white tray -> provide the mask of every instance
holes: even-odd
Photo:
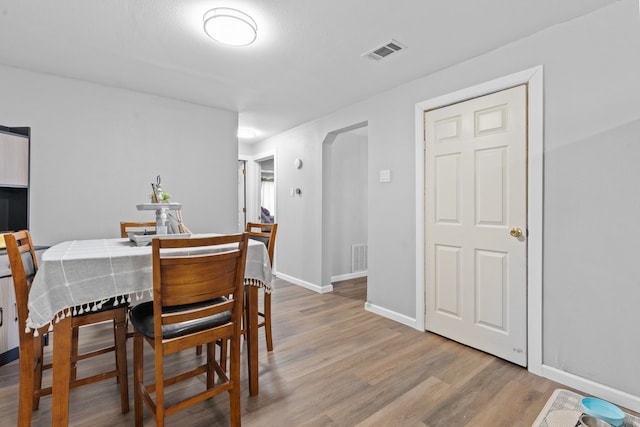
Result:
[[[191,237],[191,233],[169,234],[163,234],[159,235],[155,234],[137,234],[132,232],[128,234],[130,240],[134,242],[138,246],[145,246],[150,244],[153,238],[169,239],[173,239],[186,238]]]
[[[144,203],[136,205],[138,210],[160,210],[164,209],[173,210],[180,210],[183,204],[176,202],[171,202],[169,203]]]

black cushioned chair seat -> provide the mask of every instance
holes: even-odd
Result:
[[[258,236],[252,235],[248,237],[252,240],[258,241],[262,243],[267,247],[269,246],[269,237],[265,236]]]
[[[231,321],[231,315],[230,310],[222,313],[192,321],[163,326],[163,338],[173,338],[214,327]],[[130,310],[129,315],[131,323],[140,333],[149,338],[154,338],[154,327],[153,302],[149,301],[135,306]],[[198,303],[172,307],[168,312],[177,312],[195,308],[207,306],[216,303],[226,301],[226,298],[218,298],[214,300]]]

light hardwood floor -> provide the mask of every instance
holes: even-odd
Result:
[[[567,388],[531,374],[522,368],[433,334],[421,332],[365,311],[366,280],[355,280],[336,284],[332,293],[319,294],[277,279],[273,296],[274,352],[266,353],[263,330],[260,330],[260,394],[249,398],[244,362],[242,386],[242,422],[244,426],[486,426],[529,427],[555,388]],[[121,415],[116,382],[112,380],[71,390],[70,426],[133,426],[133,404],[130,413]],[[168,419],[168,426],[227,426],[228,399],[224,394]],[[15,426],[17,417],[18,367],[17,361],[0,368],[0,426]],[[34,415],[33,426],[50,426],[51,397],[44,397]],[[194,351],[186,351],[170,358],[171,366],[179,367],[196,357]],[[109,328],[80,337],[88,345],[109,338]],[[147,359],[145,372],[152,372],[151,352],[145,352]],[[130,385],[133,350],[128,342]],[[155,425],[145,409],[145,425]],[[202,381],[194,380],[192,387],[202,387]],[[93,364],[90,369],[99,369],[99,364]]]

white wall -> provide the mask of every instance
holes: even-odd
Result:
[[[640,346],[637,329],[640,322],[637,247],[640,229],[636,224],[639,208],[636,185],[640,180],[638,136],[640,132],[640,24],[636,0],[621,0],[603,9],[556,26],[434,74],[425,77],[276,136],[259,145],[256,150],[274,149],[281,165],[290,165],[295,157],[306,159],[305,168],[297,172],[287,167],[277,170],[279,210],[279,272],[304,284],[322,286],[322,220],[319,204],[322,199],[322,143],[330,131],[368,120],[369,256],[368,302],[404,318],[415,318],[415,211],[414,108],[417,103],[539,65],[544,65],[544,144],[543,361],[546,374],[565,382],[575,375],[577,387],[593,383],[615,390],[633,409],[640,410],[640,373],[637,362]],[[301,199],[290,199],[281,189],[300,183],[307,189]],[[379,170],[391,169],[392,183],[378,183]]]
[[[183,215],[186,225],[194,232],[216,231],[232,232],[236,229],[237,191],[237,113],[204,107],[164,98],[0,66],[0,124],[7,126],[31,126],[31,167],[30,226],[36,245],[48,245],[69,239],[84,238],[119,237],[119,221],[124,220],[155,220],[155,212],[138,212],[135,205],[149,201],[150,185],[160,173],[164,188],[173,195],[173,201],[183,203]]]
[[[348,132],[339,134],[331,145],[332,166],[330,171],[332,206],[331,212],[330,227],[331,276],[339,276],[351,273],[351,245],[361,243],[367,243],[368,215],[367,203],[368,195],[367,170],[367,136],[359,136]]]

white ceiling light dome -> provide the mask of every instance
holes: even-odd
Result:
[[[248,139],[256,137],[257,134],[255,130],[248,128],[238,128],[237,133],[237,137],[242,138]]]
[[[257,24],[250,16],[243,12],[232,8],[215,8],[206,12],[203,18],[204,31],[208,36],[217,41],[224,44],[234,46],[246,46],[254,42],[257,37]]]

